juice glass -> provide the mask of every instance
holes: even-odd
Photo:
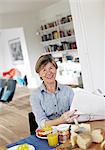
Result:
[[[58,133],[56,132],[57,133],[52,133],[48,134],[48,136],[47,137],[49,146],[56,146],[58,143]]]

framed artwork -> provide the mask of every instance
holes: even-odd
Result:
[[[21,41],[19,37],[15,39],[13,39],[8,41],[10,51],[12,62],[12,63],[16,65],[17,63],[17,65],[20,64],[24,63],[23,55],[21,45]]]

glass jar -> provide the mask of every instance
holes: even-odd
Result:
[[[68,124],[62,124],[57,127],[58,133],[58,138],[60,143],[64,143],[70,139],[70,130],[69,132],[70,125]]]

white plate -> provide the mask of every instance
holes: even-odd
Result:
[[[15,145],[17,146],[14,146],[10,148],[6,149],[9,150],[17,150],[17,149],[19,145]],[[29,150],[35,150],[35,147],[32,145],[27,144],[29,145]],[[21,144],[20,143],[20,145],[21,145]]]
[[[41,139],[47,139],[47,136],[46,136],[42,137],[44,136],[39,136],[37,132],[38,129],[40,129],[39,127],[36,131],[36,136]],[[56,130],[56,126],[52,126],[53,130]]]
[[[44,136],[39,136],[37,132],[38,129],[39,131],[39,127],[36,131],[36,136],[41,139],[47,139],[47,136],[46,136],[42,137]]]
[[[41,139],[47,139],[47,136],[46,136],[42,137],[44,136],[39,136],[36,131],[36,136]]]

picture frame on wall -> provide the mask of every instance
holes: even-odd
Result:
[[[10,52],[11,57],[12,61],[12,64],[17,65],[25,63],[24,62],[23,54],[21,45],[21,41],[19,37],[8,41]]]

